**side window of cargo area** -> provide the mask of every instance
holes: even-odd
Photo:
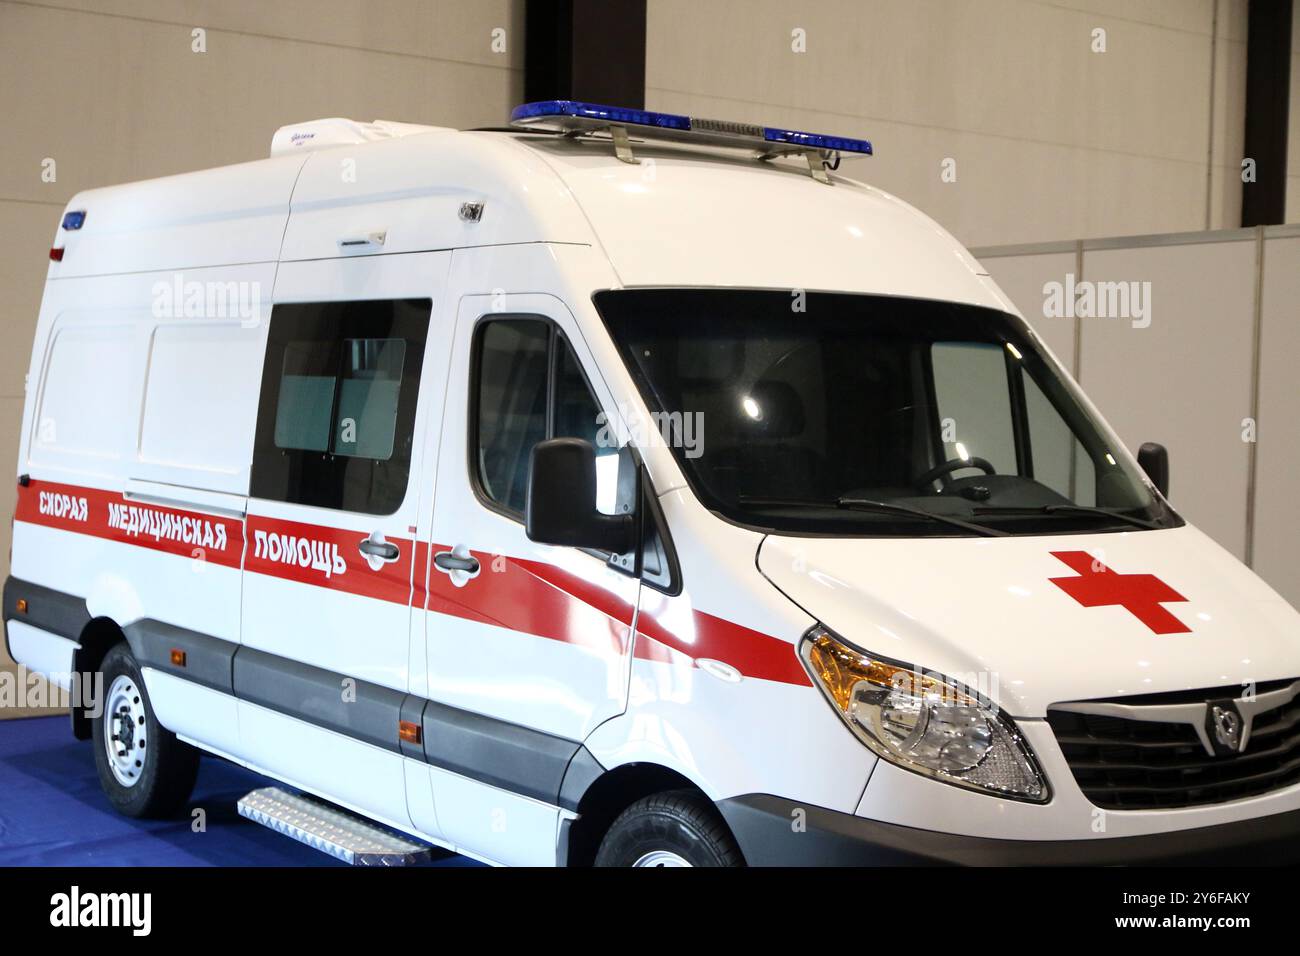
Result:
[[[618,449],[604,425],[604,417],[570,345],[551,322],[538,318],[504,318],[482,321],[475,335],[471,433],[472,472],[482,495],[516,517],[524,513],[531,448],[539,442],[552,437],[580,437],[592,443],[597,455],[598,508],[613,514],[617,475]]]
[[[429,299],[275,305],[272,312],[260,397],[250,490],[253,497],[372,514],[392,514],[402,503],[408,482],[419,378],[431,306]]]

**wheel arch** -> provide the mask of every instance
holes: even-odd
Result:
[[[127,640],[125,632],[117,622],[107,616],[99,616],[91,619],[83,628],[78,638],[78,647],[74,652],[72,669],[75,681],[79,684],[83,677],[96,675],[102,661],[112,647]],[[88,740],[91,736],[91,710],[100,704],[104,689],[96,684],[89,695],[84,694],[79,685],[72,694],[71,723],[74,737],[79,740]]]
[[[603,837],[617,817],[628,807],[642,798],[666,791],[690,790],[705,800],[713,802],[702,788],[676,770],[651,762],[627,763],[605,771],[584,748],[575,757],[566,776],[562,803],[578,814],[575,819],[565,821],[561,828],[557,862],[563,866],[583,867],[592,865]],[[574,778],[582,782],[575,786]]]

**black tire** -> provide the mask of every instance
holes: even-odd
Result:
[[[736,867],[744,865],[744,858],[723,819],[712,803],[695,791],[679,790],[656,794],[642,799],[628,807],[612,824],[603,839],[595,860],[597,867],[632,867],[654,854],[672,854],[693,867]],[[677,863],[641,862],[639,865],[682,865]]]
[[[102,711],[92,722],[95,762],[101,787],[116,810],[129,817],[154,818],[171,816],[183,807],[192,793],[199,767],[199,754],[196,749],[182,742],[158,723],[151,706],[138,664],[124,642],[109,649],[100,666],[103,679],[99,704]],[[129,691],[132,702],[143,711],[132,723],[129,745],[121,741],[125,733],[116,716],[109,713],[111,692],[118,678],[125,679],[121,687]],[[119,754],[125,754],[128,746],[137,760],[131,761],[137,774],[127,785],[119,780],[110,763],[106,743],[110,738]]]

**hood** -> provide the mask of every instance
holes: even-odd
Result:
[[[952,677],[980,690],[1016,717],[1042,717],[1053,703],[1184,690],[1215,688],[1300,676],[1300,615],[1238,560],[1194,527],[1165,530],[1043,536],[897,539],[767,537],[759,548],[758,568],[780,590],[822,624],[862,650]]]

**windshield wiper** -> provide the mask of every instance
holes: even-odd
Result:
[[[741,495],[738,500],[740,504],[775,507],[834,508],[905,515],[954,526],[984,536],[1007,536],[1007,532],[946,515],[939,514],[905,505],[867,499],[843,496],[833,501],[823,501],[775,498]]]
[[[941,514],[901,504],[869,499],[849,497],[841,497],[836,500],[836,507],[858,510],[866,510],[910,515],[948,524],[985,536],[1007,536],[1008,532],[964,520],[953,516]]]
[[[1013,507],[977,509],[979,514],[1008,514],[1012,513],[1029,514],[1071,514],[1095,516],[1123,522],[1146,529],[1161,529],[1165,525],[1105,508],[1074,504],[1054,504],[1040,507],[1017,508]]]

